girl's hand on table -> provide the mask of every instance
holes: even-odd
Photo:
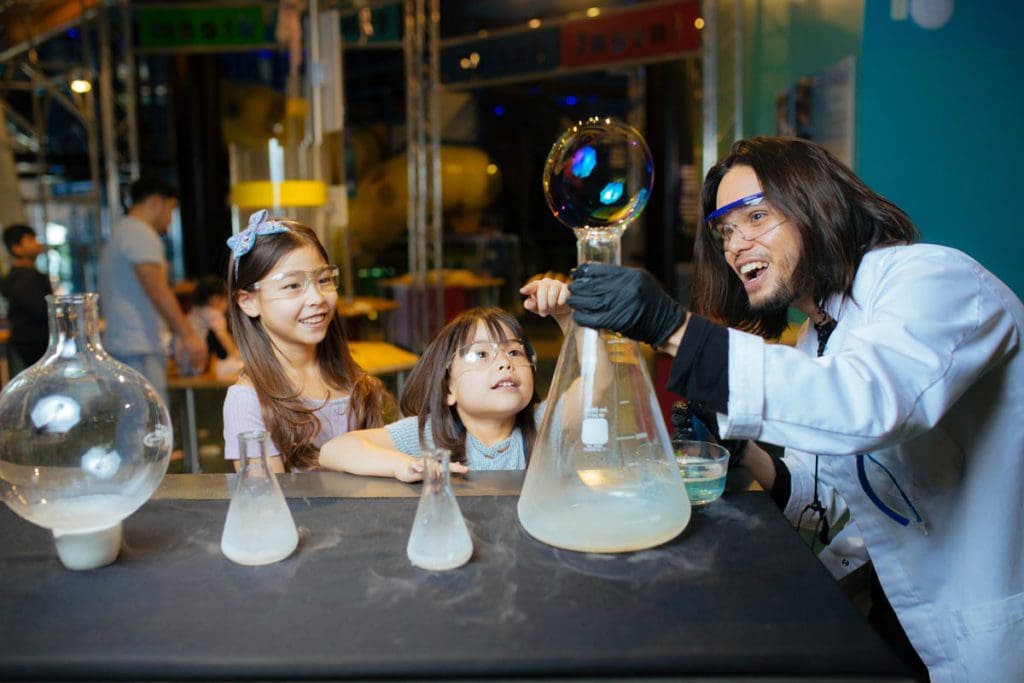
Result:
[[[397,480],[409,483],[422,481],[423,477],[423,464],[422,459],[412,456],[407,456],[405,462],[399,463],[395,468],[394,475]],[[466,474],[469,470],[468,466],[452,461],[449,465],[449,469],[452,474]]]

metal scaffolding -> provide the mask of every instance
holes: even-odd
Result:
[[[420,351],[430,342],[432,329],[439,329],[443,322],[443,236],[441,192],[440,111],[440,29],[439,0],[405,0],[405,32],[403,44],[405,57],[407,110],[406,115],[408,192],[409,197],[407,221],[409,262],[411,279],[409,311],[413,350]]]
[[[703,0],[702,59],[702,92],[703,114],[702,178],[715,162],[729,151],[732,142],[743,137],[743,0],[721,2],[717,0]]]
[[[3,124],[17,131],[11,151],[34,152],[35,162],[18,169],[20,176],[34,176],[34,193],[24,197],[21,186],[14,188],[24,205],[36,207],[30,212],[43,227],[47,224],[54,204],[70,202],[87,205],[91,232],[91,257],[79,264],[81,285],[92,290],[96,284],[95,264],[105,232],[121,212],[120,185],[138,176],[138,150],[130,11],[126,0],[111,4],[83,8],[77,15],[57,25],[39,30],[33,10],[42,3],[23,3],[20,7],[24,21],[20,28],[27,38],[0,53],[0,108],[3,112]],[[82,126],[85,131],[90,183],[89,191],[73,199],[54,197],[52,186],[63,179],[54,176],[46,152],[46,142],[52,109],[55,104],[71,114]],[[39,55],[47,42],[66,35],[73,30],[78,31],[80,59],[76,61],[45,60]],[[16,93],[26,93],[31,99],[31,116],[19,113],[9,99]],[[89,86],[78,93],[70,87],[73,80]],[[4,21],[16,20],[8,7]],[[116,14],[120,19],[113,27],[111,17]]]

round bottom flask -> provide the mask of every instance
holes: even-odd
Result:
[[[80,570],[98,568],[117,560],[121,544],[121,522],[147,501],[164,477],[170,459],[172,436],[169,415],[161,397],[142,375],[108,355],[101,345],[98,322],[98,295],[91,293],[47,297],[51,341],[43,357],[12,380],[0,395],[0,489],[3,501],[18,515],[53,532],[58,556],[66,568]]]

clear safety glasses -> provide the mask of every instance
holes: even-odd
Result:
[[[339,268],[335,266],[328,266],[312,271],[293,271],[277,274],[253,284],[250,288],[263,292],[265,299],[292,299],[302,296],[308,290],[310,283],[314,283],[319,291],[324,294],[336,291],[339,285]]]
[[[460,347],[455,354],[455,358],[460,359],[467,369],[474,370],[480,370],[490,368],[499,357],[504,356],[508,359],[509,365],[522,367],[531,366],[536,363],[536,354],[532,346],[526,341],[519,338],[499,342],[493,341],[477,341]]]
[[[737,235],[746,241],[756,240],[788,220],[776,212],[766,200],[763,192],[758,192],[725,205],[709,214],[706,219],[706,224],[710,234],[719,248],[724,251],[728,248],[731,239]]]

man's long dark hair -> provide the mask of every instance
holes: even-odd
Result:
[[[756,137],[735,142],[729,155],[720,160],[706,175],[701,195],[701,227],[696,238],[694,264],[694,305],[696,312],[728,325],[770,338],[778,338],[788,325],[787,308],[763,313],[752,311],[742,281],[728,265],[722,251],[709,234],[703,219],[716,209],[717,191],[724,175],[735,166],[749,166],[755,173],[768,202],[782,213],[799,232],[802,245],[800,258],[792,283],[794,293],[799,296],[809,293],[819,305],[833,294],[851,295],[854,276],[865,254],[876,247],[917,242],[920,235],[908,216],[895,205],[869,188],[846,166],[820,145],[804,139],[773,137]]]

